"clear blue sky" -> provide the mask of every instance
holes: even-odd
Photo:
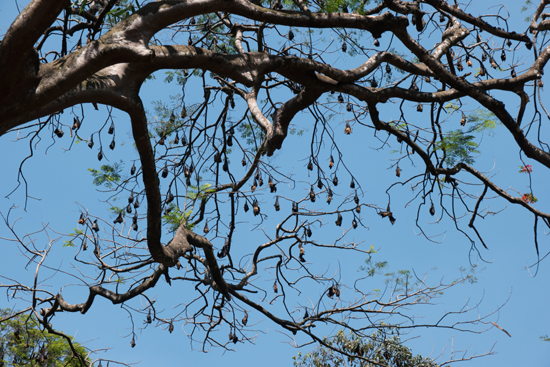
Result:
[[[511,333],[512,338],[495,328],[481,334],[462,333],[451,330],[419,330],[404,337],[415,354],[436,357],[443,351],[469,349],[467,356],[483,353],[491,348],[498,354],[467,362],[468,366],[550,366],[550,343],[540,341],[539,336],[550,333],[550,318],[547,306],[550,302],[548,279],[550,275],[548,260],[543,261],[535,278],[525,267],[537,261],[532,239],[533,217],[524,211],[499,199],[491,200],[491,211],[506,210],[477,222],[490,251],[480,249],[485,263],[470,251],[470,243],[445,217],[438,225],[425,213],[420,217],[424,229],[442,243],[430,242],[420,235],[414,222],[419,202],[405,206],[414,195],[407,186],[392,188],[392,208],[398,219],[394,227],[371,211],[363,212],[363,222],[368,228],[358,228],[345,240],[362,241],[367,249],[372,243],[379,251],[374,260],[388,260],[391,270],[412,269],[419,275],[427,273],[430,282],[451,281],[459,276],[458,268],[479,263],[478,283],[462,285],[446,293],[434,306],[422,308],[415,316],[431,320],[446,312],[480,302],[479,314],[489,313],[506,303],[491,319]],[[142,362],[142,366],[165,365],[246,365],[259,362],[266,367],[288,365],[299,350],[292,347],[292,342],[278,327],[254,313],[250,313],[250,323],[256,323],[257,338],[253,343],[237,343],[235,352],[226,352],[218,348],[209,348],[208,353],[200,353],[201,343],[192,343],[178,324],[172,335],[164,328],[149,327],[138,332],[135,349],[130,348],[131,321],[126,311],[98,297],[87,315],[78,314],[56,315],[54,326],[70,334],[90,349],[112,348],[93,357],[131,362]],[[24,170],[29,186],[27,211],[23,211],[25,190],[21,187],[9,197],[5,197],[17,184],[17,173],[21,160],[29,153],[29,143],[15,143],[16,133],[1,137],[0,148],[2,179],[0,183],[0,212],[5,215],[12,205],[20,205],[12,213],[12,220],[21,216],[16,228],[20,234],[35,232],[45,224],[51,227],[51,239],[58,237],[53,230],[69,233],[76,224],[81,206],[96,213],[106,213],[106,196],[96,191],[87,168],[98,168],[97,151],[90,151],[84,143],[72,145],[68,133],[63,139],[53,140],[45,135],[36,148],[34,156],[25,163]],[[366,129],[355,125],[353,135],[344,137],[339,115],[332,121],[347,165],[357,178],[364,194],[361,201],[384,206],[387,201],[385,190],[394,180],[390,150],[400,148],[391,138],[391,149],[377,150],[382,144]],[[512,140],[502,127],[497,127],[493,136],[484,135],[476,162],[477,169],[488,172],[501,187],[527,193],[527,176],[518,173],[519,155]],[[304,137],[290,136],[282,148],[269,162],[292,175],[299,182],[295,192],[280,186],[279,190],[292,198],[304,197],[315,178],[307,177],[308,136],[313,126],[312,118],[304,113],[296,117],[297,128],[306,129]],[[366,257],[338,252],[312,251],[306,256],[319,272],[340,273],[342,284],[351,288]],[[250,212],[243,216],[244,222],[237,226],[236,243],[251,247],[265,240],[262,229],[270,236],[274,233],[273,223],[280,215],[272,210],[273,194],[260,195],[263,212],[270,217],[261,226]],[[25,269],[27,261],[12,242],[1,240],[0,274],[30,283],[35,271],[33,264]],[[161,282],[146,295],[158,299],[157,307],[168,317],[180,310],[172,308],[195,297],[192,288]],[[137,156],[131,144],[128,119],[123,112],[115,111],[117,131],[117,149],[113,152],[105,150],[109,162],[123,161],[127,172]],[[65,297],[71,303],[83,302],[87,292],[79,280],[57,274],[53,280],[42,278],[44,284],[56,293],[66,284],[73,284],[62,291]],[[151,100],[168,100],[170,95],[179,92],[177,87],[166,87],[162,70],[156,79],[145,84],[141,94],[146,106],[152,110]],[[539,200],[536,207],[548,213],[550,196],[546,184],[550,178],[547,170],[526,159],[533,167],[534,191]],[[73,265],[74,249],[64,248],[61,240],[55,243],[49,266],[62,269]],[[97,111],[87,107],[81,135],[87,136],[98,129],[105,120],[104,107]],[[17,12],[14,0],[5,0],[0,7],[0,34],[4,34]],[[521,12],[522,1],[506,1],[513,18],[509,24],[519,33],[528,27]],[[334,226],[334,218],[325,218],[323,228],[314,228],[314,236],[338,236],[343,230]],[[342,69],[355,67],[365,60],[339,55],[333,62]],[[402,161],[402,180],[421,172],[421,167]],[[468,11],[478,15],[498,1],[475,2]],[[0,308],[24,308],[26,303],[1,297]],[[383,120],[398,119],[395,114],[396,103],[381,110]],[[349,175],[342,172],[338,194],[348,195]],[[541,255],[550,251],[548,237],[539,230]],[[305,292],[296,299],[299,304],[305,305],[319,295]],[[194,85],[187,88],[187,104],[196,101],[203,93],[192,93]],[[504,99],[509,109],[519,105],[518,98]],[[0,237],[13,237],[5,225],[0,225]],[[48,244],[43,236],[36,236],[38,248]],[[65,123],[73,119],[68,109],[62,118]],[[467,228],[469,216],[459,221],[462,228]],[[479,107],[469,103],[464,109],[473,111]],[[325,206],[323,198],[314,208],[320,210]],[[382,288],[383,284],[364,284],[372,288]],[[224,339],[229,332],[222,329],[220,339]],[[143,321],[138,318],[132,321],[141,326]],[[417,118],[429,118],[426,111]],[[274,277],[264,274],[267,283]],[[308,342],[302,337],[297,337],[297,342]],[[482,186],[472,192],[480,195]],[[349,227],[349,214],[343,218]],[[286,204],[281,211],[291,209]],[[0,283],[10,283],[5,278]]]

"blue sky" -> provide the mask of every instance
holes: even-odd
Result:
[[[533,217],[526,212],[497,198],[490,201],[490,210],[499,213],[475,220],[490,250],[479,247],[484,263],[471,248],[470,241],[455,229],[453,223],[445,217],[438,223],[427,213],[429,205],[421,207],[419,223],[438,243],[426,240],[415,225],[419,201],[406,205],[413,197],[409,184],[392,188],[392,208],[398,220],[394,226],[367,209],[362,214],[363,227],[350,231],[345,240],[359,242],[367,248],[372,244],[378,251],[373,260],[389,262],[390,270],[412,269],[420,276],[427,273],[428,282],[450,281],[460,275],[459,268],[478,264],[477,283],[461,285],[447,292],[433,305],[412,312],[420,323],[436,319],[446,312],[481,303],[473,315],[483,315],[499,309],[490,319],[510,332],[511,338],[495,327],[481,334],[462,333],[451,330],[417,330],[403,337],[415,354],[436,357],[443,351],[469,349],[466,357],[493,349],[497,354],[468,362],[468,366],[548,366],[550,343],[540,341],[539,335],[550,334],[548,260],[543,261],[539,268],[525,269],[537,260],[533,242]],[[24,211],[25,188],[21,187],[5,198],[17,185],[17,173],[21,160],[29,154],[29,142],[15,142],[18,136],[15,132],[1,137],[0,148],[2,179],[0,186],[0,212],[5,216],[11,206],[17,205],[10,215],[11,222],[21,217],[16,226],[19,235],[36,231],[48,225],[53,248],[48,264],[53,269],[72,268],[75,249],[63,247],[63,240],[55,231],[66,234],[74,228],[82,207],[108,218],[107,210],[114,202],[105,203],[108,195],[98,193],[87,168],[99,168],[96,150],[90,151],[84,143],[72,145],[67,131],[64,138],[53,140],[46,133],[36,147],[34,156],[25,163],[23,170],[28,183],[29,201]],[[293,341],[274,324],[254,313],[249,314],[255,330],[246,336],[257,337],[252,343],[237,343],[235,352],[210,347],[204,354],[200,342],[191,342],[187,335],[191,326],[178,324],[171,335],[164,327],[149,327],[137,331],[136,348],[130,347],[132,321],[141,328],[143,320],[138,317],[131,320],[128,313],[120,307],[98,298],[87,314],[58,314],[53,325],[68,333],[92,350],[109,349],[98,353],[93,357],[148,365],[232,364],[261,363],[266,366],[288,365],[299,350],[308,351],[312,346],[296,349]],[[384,207],[387,202],[386,188],[395,181],[392,165],[401,147],[391,138],[389,147],[379,150],[386,135],[374,137],[372,131],[354,124],[354,134],[344,136],[342,116],[335,116],[332,123],[345,163],[360,185],[361,201]],[[522,162],[513,142],[503,127],[498,126],[491,136],[484,134],[475,167],[491,176],[502,188],[528,192],[527,175],[517,173]],[[304,136],[290,136],[269,163],[292,175],[297,185],[279,185],[279,193],[293,199],[304,198],[314,180],[306,169],[309,143],[313,120],[306,112],[295,118],[296,127],[304,130]],[[260,224],[250,212],[242,216],[236,232],[237,249],[244,252],[274,234],[274,222],[291,208],[287,200],[278,214],[272,210],[274,195],[264,192],[259,195],[262,210],[269,218]],[[345,290],[352,288],[366,257],[340,251],[320,251],[309,249],[306,256],[315,272],[338,275]],[[161,282],[146,295],[157,300],[157,306],[166,318],[181,310],[181,305],[196,296],[190,286]],[[26,268],[27,260],[12,241],[0,240],[3,255],[0,259],[1,274],[28,283],[33,280],[35,265]],[[132,146],[128,119],[123,112],[114,111],[118,145],[114,151],[104,150],[110,164],[122,160],[127,171],[137,156]],[[87,294],[80,280],[59,273],[44,271],[40,281],[53,292],[61,291],[68,302],[81,303]],[[161,100],[168,103],[170,94],[178,93],[178,88],[164,83],[164,71],[159,71],[155,80],[145,82],[141,92],[146,107],[153,111],[152,101]],[[530,160],[524,162],[533,166],[533,191],[539,200],[535,207],[547,212],[550,198],[545,184],[550,178],[548,171]],[[322,224],[313,225],[314,239],[336,238],[351,224],[351,214],[345,213],[343,228],[334,226],[332,217],[322,218]],[[87,106],[81,134],[86,138],[106,121],[105,108],[95,111]],[[509,24],[520,33],[526,29],[525,13],[520,13],[522,2],[509,2],[508,9],[513,16]],[[4,34],[17,12],[13,0],[0,5],[0,34]],[[304,282],[304,293],[294,295],[297,304],[305,306],[320,297],[315,285]],[[402,160],[402,181],[423,171],[419,161],[407,162]],[[342,69],[355,67],[365,60],[338,54],[333,62]],[[187,85],[186,103],[191,103],[203,95],[199,85]],[[383,120],[398,119],[395,113],[398,103],[390,103],[380,109]],[[341,182],[337,194],[346,197],[350,176],[342,170],[338,174]],[[539,228],[539,244],[542,256],[549,251],[548,236]],[[1,297],[0,307],[23,308],[27,303]],[[471,13],[480,13],[483,7],[489,8],[495,1],[485,1],[468,8]],[[364,282],[361,286],[370,289],[383,288],[383,279]],[[274,278],[269,269],[260,274],[267,290]],[[38,248],[48,245],[47,237],[32,234]],[[518,98],[505,97],[504,102],[511,110],[520,104]],[[0,225],[0,238],[14,238],[5,225]],[[323,200],[308,206],[320,211],[328,208]],[[463,108],[471,114],[480,107],[470,102]],[[72,113],[67,110],[62,117],[64,124],[72,120]],[[469,215],[458,221],[462,229],[467,228]],[[230,331],[222,328],[218,336],[222,341]],[[468,189],[473,194],[481,194],[482,186]],[[458,124],[459,116],[454,114],[448,121]],[[307,343],[308,339],[298,336],[297,343]],[[417,119],[428,119],[426,109]],[[103,134],[104,146],[108,145],[109,136]],[[328,160],[327,145],[321,155]],[[236,115],[245,107],[238,103]],[[221,248],[221,238],[213,243]],[[338,329],[326,329],[326,333],[334,333]],[[436,218],[442,217],[438,206]],[[0,283],[11,283],[3,277]]]

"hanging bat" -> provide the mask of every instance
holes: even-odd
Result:
[[[94,221],[92,225],[92,231],[93,229],[96,233],[99,232],[99,228],[97,219],[95,220]]]
[[[393,214],[390,209],[390,205],[388,204],[386,211],[379,211],[378,214],[384,218],[384,217],[388,217],[392,225],[394,224],[396,220],[393,216]]]
[[[253,210],[254,216],[257,216],[260,212],[260,208],[256,199],[253,203]]]
[[[79,121],[78,117],[74,117],[73,123],[72,130],[76,130],[80,128],[81,124],[80,119]]]
[[[342,216],[340,212],[337,213],[338,217],[337,215],[337,221],[336,219],[335,223],[337,226],[341,226],[342,224],[342,220],[343,220]]]
[[[305,251],[302,245],[300,244],[299,260],[303,263],[306,262],[305,257],[304,259]]]
[[[352,133],[352,129],[349,123],[350,122],[346,122],[346,126],[345,127],[344,132],[346,135],[350,135]]]
[[[313,186],[311,186],[309,194],[310,198],[311,203],[312,202],[315,202],[316,198],[315,192],[314,191]]]
[[[482,65],[480,65],[480,69],[479,74],[481,76],[485,76],[486,72],[486,70],[484,66]]]
[[[221,154],[219,152],[216,152],[215,156],[214,154],[214,162],[219,163],[223,162],[222,161]]]
[[[173,195],[170,190],[167,195],[166,201],[166,205],[167,204],[171,203],[174,199],[174,195]]]
[[[329,187],[327,194],[328,195],[327,198],[327,204],[330,204],[331,203],[333,194],[330,188]]]
[[[317,183],[317,187],[320,189],[324,188],[322,187],[324,186],[322,181],[320,177],[319,176]]]

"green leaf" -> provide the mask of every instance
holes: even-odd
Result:
[[[116,163],[112,165],[102,165],[99,170],[90,168],[88,170],[94,178],[92,183],[97,186],[104,186],[108,188],[112,188],[114,183],[117,183],[121,181],[122,161],[120,163]]]
[[[449,166],[453,166],[457,163],[462,162],[468,164],[473,164],[475,161],[471,154],[481,153],[477,150],[478,144],[472,140],[476,137],[472,135],[467,135],[461,130],[454,130],[449,133],[440,141],[436,143],[435,150],[443,150],[446,154],[445,164]]]
[[[72,240],[68,241],[64,241],[63,247],[75,247],[75,246]]]

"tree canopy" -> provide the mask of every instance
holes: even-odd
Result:
[[[40,327],[34,316],[30,316],[14,313],[7,309],[0,311],[0,318],[5,319],[0,326],[0,366],[42,366],[55,367],[68,366],[72,367],[81,365],[81,362],[91,362],[87,357],[86,350],[81,346],[70,338],[67,340],[59,335],[51,334],[40,329]],[[70,344],[66,343],[70,340]]]
[[[102,299],[123,308],[129,316],[127,337],[133,348],[139,335],[153,325],[170,333],[179,327],[203,352],[215,347],[229,349],[255,340],[259,320],[266,321],[295,345],[314,343],[342,358],[385,367],[400,359],[380,357],[385,351],[367,348],[360,353],[330,337],[338,329],[340,338],[352,331],[353,344],[390,330],[400,332],[427,328],[480,333],[492,328],[511,335],[497,323],[496,310],[481,312],[467,301],[424,322],[414,317],[451,288],[475,279],[476,266],[499,247],[493,232],[502,230],[497,219],[510,214],[529,220],[520,252],[536,253],[537,260],[528,269],[536,271],[545,255],[541,243],[550,226],[550,214],[543,209],[548,197],[538,183],[550,167],[550,150],[543,76],[550,55],[548,1],[526,5],[527,22],[519,24],[504,4],[490,10],[455,1],[431,0],[163,0],[30,0],[3,34],[0,45],[0,134],[2,142],[29,150],[17,163],[17,186],[2,193],[18,201],[10,208],[1,208],[7,234],[0,236],[34,267],[34,276],[0,273],[7,296],[51,334],[60,315],[90,312]],[[429,243],[445,243],[451,237],[470,253],[471,269],[463,269],[458,279],[435,281],[410,269],[387,273],[377,253],[396,236],[414,231]],[[18,224],[20,218],[39,207],[33,188],[57,180],[60,207],[49,207],[32,229]],[[67,158],[64,176],[35,177],[28,164],[45,153],[49,166]],[[50,217],[60,218],[69,211],[72,219],[59,226],[50,225]],[[467,355],[453,353],[436,363],[471,359]],[[397,337],[394,351],[412,356]],[[369,282],[377,275],[385,278],[377,286]],[[360,270],[350,260],[368,261]],[[380,233],[382,238],[372,242],[372,233]],[[62,151],[64,158],[49,158]]]

